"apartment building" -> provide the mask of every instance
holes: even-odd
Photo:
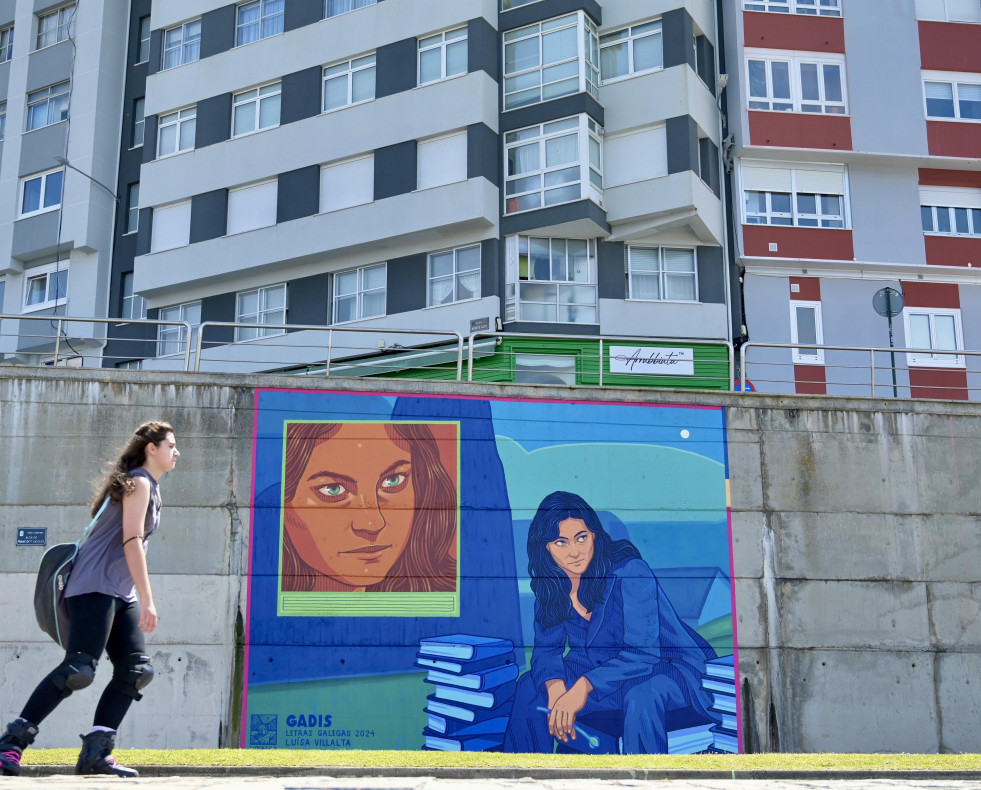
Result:
[[[875,293],[891,288],[893,344],[916,352],[876,355],[876,395],[977,400],[981,358],[964,352],[981,349],[981,68],[981,0],[897,0],[887,3],[858,0],[728,0],[725,15],[729,123],[733,136],[728,157],[734,195],[735,255],[743,273],[746,322],[751,343],[889,347],[889,320],[873,308]],[[746,372],[757,391],[870,395],[870,353],[831,349],[748,346]]]
[[[76,20],[63,48],[82,53],[84,26],[103,30],[91,69],[64,58],[63,72],[27,83],[14,75],[36,59],[18,32],[36,29],[44,14],[20,1],[7,90],[16,145],[35,149],[22,117],[31,93],[77,73],[88,74],[113,103],[91,119],[116,128],[86,135],[90,151],[70,150],[66,195],[85,190],[71,224],[68,204],[46,206],[48,223],[62,222],[61,245],[71,247],[70,277],[57,297],[32,308],[122,319],[109,327],[102,365],[156,369],[181,368],[187,340],[179,327],[124,324],[135,317],[206,325],[201,338],[210,369],[308,371],[346,357],[364,361],[397,344],[417,348],[409,375],[440,375],[451,333],[503,330],[508,338],[488,345],[477,365],[490,380],[588,383],[599,373],[597,336],[677,339],[676,384],[726,387],[731,283],[726,261],[717,52],[718,9],[712,0],[256,0],[234,4],[208,0],[130,0],[127,19],[103,20],[102,4],[81,1],[51,8]],[[4,273],[7,314],[25,310],[23,268],[51,266],[51,241],[11,210],[5,236],[32,239],[31,260],[16,257],[25,241],[10,241],[14,263]],[[77,94],[50,126],[80,145],[82,112]],[[4,152],[2,180],[60,171],[40,154],[18,168]],[[665,383],[663,371],[638,373],[636,361],[620,366],[622,383]],[[85,175],[115,187],[115,225],[106,221],[114,199]],[[67,242],[76,224],[104,237]],[[637,352],[629,342],[604,356]]]

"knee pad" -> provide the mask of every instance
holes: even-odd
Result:
[[[62,693],[63,698],[69,696],[72,692],[86,688],[93,683],[98,662],[97,658],[88,654],[76,652],[77,653],[67,653],[62,663],[57,667],[52,676],[52,680]]]
[[[139,653],[128,654],[125,661],[115,665],[112,682],[119,691],[136,700],[143,699],[140,691],[150,683],[154,676],[154,671],[148,655]]]

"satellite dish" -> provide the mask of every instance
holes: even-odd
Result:
[[[890,287],[885,287],[876,292],[873,297],[872,303],[875,310],[880,316],[891,318],[900,314],[904,308],[904,298],[902,292]]]

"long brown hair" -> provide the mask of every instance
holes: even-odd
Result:
[[[117,459],[97,482],[95,487],[96,493],[90,504],[91,513],[94,517],[100,508],[105,497],[109,496],[112,503],[119,503],[126,494],[134,490],[135,484],[129,474],[134,469],[143,465],[146,460],[146,447],[150,444],[156,445],[165,440],[168,434],[173,433],[173,428],[169,423],[157,420],[150,420],[138,426],[127,443],[121,450]]]
[[[415,497],[413,518],[407,545],[385,578],[376,584],[366,587],[366,591],[405,592],[453,591],[456,587],[456,490],[452,479],[440,460],[438,442],[426,424],[389,422],[383,424],[389,438],[409,455],[412,466]],[[332,438],[341,428],[341,423],[294,423],[287,426],[283,494],[284,519],[294,519],[286,505],[294,496],[303,472],[316,447]],[[287,591],[318,591],[318,581],[325,575],[305,562],[294,545],[288,530],[284,529],[282,552],[282,590]]]

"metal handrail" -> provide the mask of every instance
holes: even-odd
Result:
[[[23,321],[32,321],[56,324],[54,336],[44,335],[24,335],[19,333],[10,337],[31,337],[39,339],[49,338],[55,341],[54,357],[53,364],[57,366],[61,349],[62,337],[71,340],[64,331],[64,324],[71,323],[99,324],[120,326],[131,325],[174,326],[182,327],[186,330],[185,339],[177,341],[184,344],[184,371],[189,372],[192,324],[185,321],[167,321],[152,319],[133,319],[86,317],[41,315],[0,314],[0,320]],[[132,342],[151,342],[156,344],[158,339],[133,339]],[[80,340],[85,338],[75,338]]]
[[[327,351],[324,375],[329,378],[334,346],[334,333],[358,333],[378,335],[396,334],[438,336],[444,336],[455,339],[456,353],[457,381],[461,380],[464,350],[464,338],[461,333],[449,330],[438,330],[377,328],[318,325],[284,324],[261,324],[207,321],[199,324],[196,348],[194,371],[199,373],[204,349],[204,336],[206,327],[215,327],[283,330],[283,334],[289,331],[324,331],[328,333]],[[422,349],[409,347],[401,350],[409,351]],[[219,345],[229,345],[227,342]]]
[[[505,338],[526,339],[599,340],[599,353],[597,358],[599,362],[598,386],[603,386],[603,376],[604,344],[610,341],[648,344],[655,343],[663,343],[687,345],[722,346],[726,347],[729,390],[734,389],[734,367],[735,355],[733,343],[723,339],[714,340],[672,337],[668,338],[641,336],[596,335],[490,332],[474,332],[469,335],[468,340],[470,351],[468,358],[467,382],[473,383],[473,373],[474,345],[477,338]]]

